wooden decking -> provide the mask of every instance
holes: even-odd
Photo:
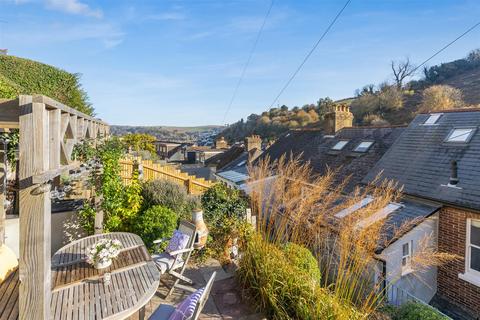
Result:
[[[19,304],[19,274],[18,269],[11,273],[7,279],[0,284],[0,320],[14,320],[18,319],[19,311],[18,302]]]

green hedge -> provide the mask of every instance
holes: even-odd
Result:
[[[49,65],[26,59],[4,55],[0,57],[0,98],[11,99],[15,98],[20,94],[41,94],[48,96],[82,112],[91,115],[93,114],[93,109],[89,101],[86,93],[79,82],[80,74],[73,74]]]
[[[426,320],[444,320],[449,319],[433,309],[427,306],[420,303],[410,302],[404,304],[399,307],[389,306],[384,308],[384,312],[389,315],[392,320],[415,320],[419,319]]]

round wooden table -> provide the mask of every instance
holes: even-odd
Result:
[[[142,318],[145,304],[153,297],[159,285],[160,274],[157,268],[140,237],[130,233],[116,232],[91,236],[75,241],[65,246],[56,252],[52,258],[52,289],[51,312],[52,319],[125,319],[139,310]],[[114,259],[110,267],[98,270],[86,263],[86,249],[103,238],[119,240],[123,246],[119,255]],[[106,272],[110,274],[111,279],[109,283],[104,282]]]

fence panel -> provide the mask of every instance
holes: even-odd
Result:
[[[138,157],[127,156],[125,159],[120,160],[121,176],[124,185],[129,185],[131,182],[134,164],[137,162],[142,165],[143,171],[143,180],[148,181],[158,179],[165,179],[184,186],[189,194],[200,195],[215,184],[202,178],[200,178],[187,174],[172,166],[157,164],[150,160],[143,160]]]

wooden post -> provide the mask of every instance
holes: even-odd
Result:
[[[49,133],[48,126],[49,120],[48,113],[43,103],[32,103],[32,98],[28,96],[20,96],[20,114],[19,118],[20,136],[19,144],[20,154],[19,176],[20,180],[20,242],[19,275],[20,280],[19,293],[19,320],[40,319],[50,319],[51,279],[51,208],[50,193],[47,185],[36,185],[32,183],[32,176],[46,171],[49,166]]]
[[[6,176],[7,172],[6,167],[6,141],[2,139],[0,141],[0,200],[0,248],[5,242],[5,227],[6,213],[4,205],[5,201],[6,190],[7,186],[6,185],[7,181]]]

